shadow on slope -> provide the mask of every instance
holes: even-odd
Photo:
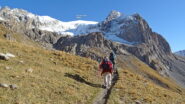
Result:
[[[81,83],[84,83],[92,87],[101,88],[102,88],[101,85],[102,84],[95,84],[87,81],[79,75],[77,74],[75,74],[65,73],[65,77],[67,77],[75,80]]]

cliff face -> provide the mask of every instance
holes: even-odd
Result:
[[[120,46],[120,44],[116,43],[106,39],[102,33],[97,32],[95,33],[91,33],[87,35],[78,36],[72,37],[61,37],[54,46],[55,49],[64,51],[79,55],[85,57],[90,57],[95,60],[100,61],[103,57],[107,55],[113,50],[115,50],[118,54],[120,50],[118,49]],[[124,53],[123,51],[122,53]]]

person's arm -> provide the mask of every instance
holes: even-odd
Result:
[[[100,63],[99,67],[100,72],[102,70],[102,66],[103,62],[101,62],[101,65]]]
[[[99,76],[100,75],[101,77],[102,67],[102,61],[101,64],[100,63],[97,73],[98,71],[97,75]]]
[[[113,65],[111,61],[109,64],[110,64],[110,68],[113,69]]]

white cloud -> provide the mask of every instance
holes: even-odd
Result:
[[[81,13],[80,15],[76,15],[76,19],[80,19],[87,16],[88,15],[83,14],[83,16]]]

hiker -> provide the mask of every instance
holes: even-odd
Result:
[[[114,73],[115,72],[117,72],[115,65],[115,61],[116,57],[115,53],[112,51],[109,56],[109,60],[112,62],[113,66]]]
[[[111,84],[112,76],[113,69],[113,65],[111,61],[110,61],[108,57],[105,57],[101,63],[99,67],[101,70],[101,75],[103,75],[104,81],[103,89],[104,88],[110,88]]]

